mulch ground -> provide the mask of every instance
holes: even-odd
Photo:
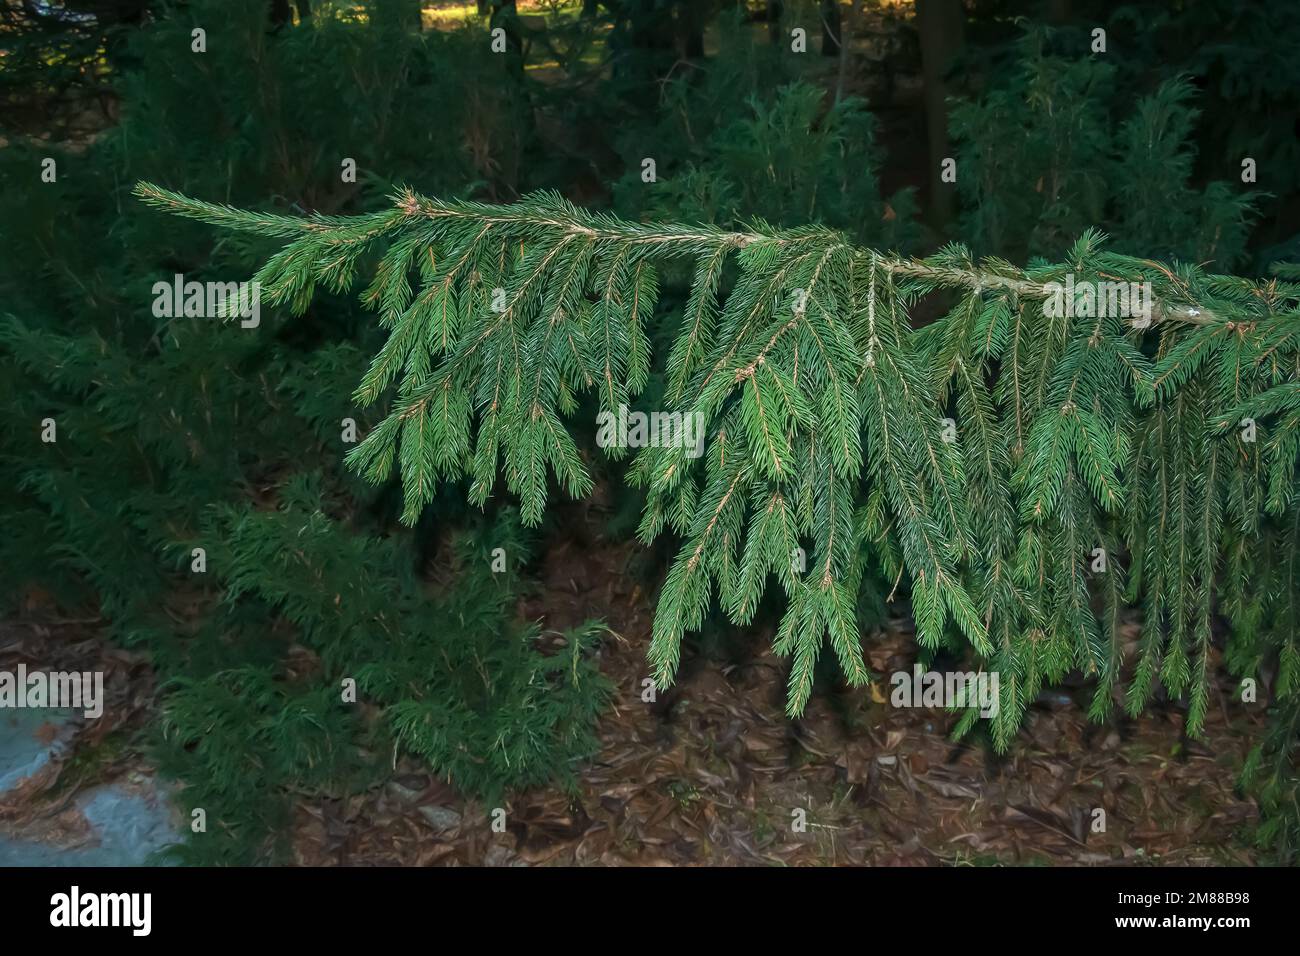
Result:
[[[601,666],[618,691],[600,726],[601,752],[580,774],[574,792],[546,789],[515,795],[506,805],[506,832],[493,832],[490,807],[465,798],[414,761],[400,760],[386,785],[347,800],[305,801],[299,806],[294,843],[296,861],[304,865],[740,865],[1251,864],[1257,860],[1247,840],[1257,809],[1233,789],[1245,752],[1262,731],[1264,707],[1227,706],[1228,677],[1220,673],[1220,706],[1211,706],[1201,740],[1182,737],[1183,710],[1175,704],[1158,705],[1140,719],[1093,726],[1068,691],[1045,694],[1010,751],[999,758],[979,743],[955,744],[947,738],[951,717],[940,711],[892,708],[884,679],[872,689],[814,695],[802,720],[785,717],[785,662],[759,649],[734,663],[688,654],[678,685],[649,704],[641,699],[654,596],[643,592],[628,568],[639,548],[600,540],[600,521],[576,518],[566,529],[587,528],[553,543],[538,565],[542,587],[522,603],[521,613],[558,630],[600,616],[615,630],[601,651]],[[152,686],[137,657],[102,646],[89,623],[13,623],[0,630],[0,668],[19,660],[51,670],[95,661],[109,672],[107,713],[84,733],[99,738],[150,719]],[[117,756],[82,766],[72,757],[0,807],[0,827],[51,835],[77,830],[65,817],[78,785],[149,772],[136,758]],[[907,620],[900,619],[864,640],[869,662],[877,674],[911,669],[913,648]],[[1104,810],[1105,832],[1093,832],[1097,809]]]
[[[697,659],[685,666],[678,686],[651,704],[641,700],[653,604],[625,570],[636,548],[569,539],[554,546],[541,563],[545,587],[523,610],[557,629],[600,615],[620,634],[604,647],[602,669],[617,684],[617,699],[601,725],[602,750],[572,795],[546,790],[519,795],[508,803],[506,833],[492,833],[489,808],[468,801],[412,766],[382,790],[353,800],[303,808],[297,845],[300,862],[311,864],[610,865],[711,865],[1252,864],[1255,856],[1244,840],[1257,811],[1233,789],[1241,760],[1263,725],[1262,709],[1213,707],[1200,741],[1182,739],[1182,709],[1166,705],[1137,720],[1094,726],[1071,697],[1055,692],[1034,708],[1011,752],[997,759],[982,746],[952,744],[946,735],[951,718],[946,713],[889,706],[887,684],[850,694],[814,696],[803,719],[791,723],[784,714],[786,671],[782,661],[766,652],[737,665]],[[911,669],[913,646],[905,621],[867,639],[869,661],[878,674]],[[1105,810],[1105,832],[1093,832],[1094,810]],[[795,828],[797,809],[807,826]]]

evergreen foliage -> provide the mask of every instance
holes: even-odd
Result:
[[[262,239],[214,242],[206,230],[143,210],[127,194],[135,177],[168,175],[188,188],[245,203],[265,194],[332,211],[366,209],[390,187],[374,170],[398,171],[429,188],[512,192],[519,158],[533,149],[517,126],[518,90],[487,69],[490,54],[465,34],[414,35],[405,27],[408,0],[317,7],[312,26],[269,35],[265,2],[198,0],[130,34],[129,51],[141,66],[115,76],[125,106],[122,121],[82,148],[14,139],[0,154],[0,403],[0,477],[9,489],[0,548],[0,594],[8,612],[26,596],[43,593],[64,609],[98,611],[112,640],[146,654],[161,687],[162,724],[145,741],[180,784],[178,803],[208,811],[208,833],[191,837],[182,852],[192,861],[250,863],[282,858],[295,798],[356,792],[408,753],[469,795],[497,799],[518,788],[565,781],[594,744],[595,716],[609,698],[591,654],[599,629],[594,623],[561,638],[516,620],[530,546],[507,513],[480,518],[446,497],[427,513],[421,536],[393,535],[401,489],[371,489],[343,468],[342,420],[352,416],[362,434],[374,424],[347,399],[382,336],[350,300],[320,298],[307,325],[242,331],[234,320],[153,315],[155,281],[223,279],[246,272],[270,246]],[[475,528],[508,551],[507,574],[494,574]],[[208,58],[188,53],[195,25],[207,29]],[[33,180],[46,155],[58,161],[55,183]],[[358,183],[341,182],[340,158],[357,160]],[[342,703],[343,678],[358,681],[357,704]],[[57,421],[57,442],[40,441],[40,422]],[[194,548],[206,551],[206,572],[193,571]],[[320,77],[346,74],[357,82],[336,86]],[[449,90],[464,110],[436,105]]]
[[[1215,262],[1227,270],[1243,263],[1249,226],[1260,198],[1257,193],[1235,192],[1218,178],[1199,188],[1192,186],[1198,111],[1191,106],[1195,91],[1185,76],[1167,80],[1134,103],[1130,91],[1117,88],[1118,68],[1102,58],[1079,58],[1050,52],[1048,31],[1031,27],[1018,41],[1008,77],[977,100],[960,103],[952,113],[952,132],[958,141],[959,187],[966,202],[962,233],[976,249],[996,250],[1004,257],[1038,255],[1058,259],[1085,229],[1098,226],[1114,239],[1114,251],[1163,259]]]
[[[669,120],[658,141],[683,139],[680,150],[666,151],[666,155],[689,158],[682,167],[671,169],[664,185],[649,197],[641,182],[639,158],[629,164],[633,171],[620,185],[620,207],[655,218],[674,217],[734,227],[757,216],[781,226],[815,221],[886,247],[913,248],[918,241],[913,190],[900,190],[886,201],[878,193],[877,176],[882,157],[874,143],[875,123],[863,100],[848,97],[826,107],[824,90],[801,80],[778,87],[770,97],[753,96],[738,110],[738,117],[700,140],[692,127],[708,123],[694,113],[715,115],[716,101],[706,92],[693,92],[664,114]],[[689,112],[684,129],[675,130],[673,121]],[[647,209],[635,208],[648,199]]]
[[[178,676],[165,688],[169,701],[162,720],[161,742],[152,751],[162,774],[187,781],[177,800],[189,818],[193,811],[219,807],[219,816],[202,821],[216,832],[217,840],[195,838],[169,848],[166,857],[190,865],[244,865],[286,861],[293,832],[293,795],[300,792],[345,797],[366,781],[365,766],[351,740],[359,730],[355,716],[339,704],[337,691],[329,686],[288,683],[263,667],[241,666],[200,678]]]
[[[258,511],[249,506],[219,508],[215,521],[225,528],[230,568],[225,600],[234,602],[250,594],[275,608],[319,656],[327,674],[355,676],[361,698],[383,707],[390,735],[467,793],[499,798],[504,790],[571,781],[571,764],[594,750],[593,722],[609,699],[609,686],[588,655],[605,628],[593,620],[565,633],[544,635],[536,625],[523,626],[513,620],[519,580],[511,571],[489,571],[496,548],[514,563],[526,562],[530,546],[510,514],[450,543],[440,586],[431,593],[414,570],[400,539],[378,539],[356,534],[321,511],[319,479],[307,473],[290,480],[277,512]],[[562,652],[545,656],[539,649],[544,638],[558,638]]]
[[[404,190],[389,210],[351,219],[283,217],[203,203],[142,183],[136,193],[153,205],[216,225],[290,240],[257,274],[270,300],[303,309],[317,285],[344,291],[372,252],[378,261],[365,296],[391,333],[354,396],[368,406],[392,387],[392,407],[349,460],[371,482],[401,471],[411,524],[442,482],[466,481],[473,502],[486,503],[502,473],[528,525],[541,520],[550,470],[570,497],[588,493],[591,478],[566,421],[579,393],[595,391],[605,412],[641,389],[648,363],[642,328],[656,293],[656,262],[684,259],[696,268],[691,301],[668,363],[667,411],[702,415],[708,439],[699,461],[680,448],[644,448],[630,476],[649,493],[640,533],[647,542],[669,528],[684,540],[660,593],[650,656],[660,683],[674,679],[684,633],[697,628],[715,595],[735,623],[744,624],[773,576],[789,600],[775,648],[792,658],[788,710],[797,715],[808,700],[813,666],[828,640],[850,684],[868,680],[853,609],[865,563],[875,560],[909,588],[920,643],[965,645],[1002,678],[994,741],[1004,747],[1039,688],[1077,669],[1097,680],[1092,716],[1104,718],[1123,682],[1133,714],[1162,686],[1189,701],[1188,731],[1197,734],[1205,717],[1214,615],[1223,611],[1234,624],[1230,661],[1244,673],[1276,655],[1282,697],[1296,689],[1295,570],[1300,516],[1292,489],[1300,412],[1291,401],[1300,353],[1296,309],[1300,285],[1279,279],[1254,281],[1112,253],[1098,232],[1086,231],[1061,261],[1019,268],[999,259],[976,262],[956,244],[920,261],[881,255],[823,227],[727,231],[709,226],[631,224],[540,193],[510,207],[432,200]],[[1150,283],[1150,316],[1117,316],[1114,302],[1079,299],[1069,314],[1052,315],[1048,283]],[[915,331],[907,316],[919,298],[942,290],[956,302],[940,320]],[[1143,607],[1142,644],[1131,656],[1117,633],[1120,609],[1131,602]],[[788,556],[808,545],[808,573],[795,574]],[[1097,547],[1109,558],[1103,574],[1089,569]],[[493,288],[505,289],[504,309],[490,310]]]
[[[0,5],[0,51],[4,65],[0,72],[0,111],[6,127],[44,133],[58,129],[63,135],[84,136],[86,113],[101,117],[111,111],[112,90],[109,81],[112,69],[129,61],[125,40],[156,5],[150,0],[62,0],[58,2],[11,2]]]
[[[847,232],[862,241],[889,248],[914,248],[918,241],[913,190],[903,189],[885,199],[877,185],[883,154],[876,142],[876,121],[863,99],[847,96],[828,97],[822,86],[798,68],[801,60],[756,37],[750,27],[724,15],[717,25],[718,52],[705,63],[694,63],[665,81],[656,108],[618,138],[627,173],[615,186],[614,210],[630,219],[652,218],[707,222],[734,229],[755,216],[784,227],[816,222]],[[657,160],[657,188],[646,190],[641,162],[647,157]]]
[[[782,609],[774,646],[790,659],[789,713],[799,715],[829,661],[854,685],[870,678],[862,649],[884,594],[908,594],[924,659],[950,652],[1002,675],[992,742],[1004,750],[1040,689],[1078,671],[1095,681],[1092,718],[1137,711],[1162,692],[1187,698],[1187,731],[1202,727],[1218,645],[1230,670],[1273,691],[1273,721],[1242,775],[1267,813],[1258,840],[1289,858],[1300,844],[1297,792],[1300,399],[1299,266],[1279,265],[1267,281],[1216,274],[1247,268],[1247,233],[1265,194],[1234,194],[1206,158],[1246,141],[1285,186],[1296,145],[1223,104],[1241,96],[1289,118],[1286,57],[1259,62],[1239,42],[1135,3],[1116,12],[1139,56],[1086,60],[1032,30],[1007,51],[1012,67],[952,114],[965,216],[961,244],[920,260],[911,191],[882,194],[873,114],[755,31],[723,22],[716,55],[680,57],[690,4],[609,4],[608,60],[588,67],[600,20],[576,17],[532,40],[564,76],[544,82],[496,63],[480,31],[414,33],[414,0],[316,4],[311,25],[269,32],[265,0],[192,0],[128,30],[7,33],[0,95],[9,97],[58,43],[61,58],[36,87],[41,102],[72,80],[98,86],[107,52],[124,117],[83,150],[14,138],[1,153],[0,275],[0,475],[12,490],[0,547],[0,593],[50,589],[61,606],[97,605],[116,640],[147,651],[162,683],[163,726],[152,747],[185,808],[207,807],[213,836],[181,848],[190,862],[282,861],[298,795],[358,793],[407,752],[477,797],[571,778],[611,691],[593,662],[598,622],[556,636],[515,619],[530,538],[497,499],[514,495],[528,527],[542,522],[553,479],[575,498],[611,477],[629,480],[614,507],[638,508],[639,535],[676,551],[661,591],[649,656],[662,687],[678,674],[684,637],[722,618],[756,632],[765,608]],[[150,285],[161,277],[232,278],[265,260],[262,301],[306,317],[243,336],[221,320],[149,317]],[[708,437],[699,460],[680,448],[596,449],[594,415],[627,406],[703,417]],[[623,160],[610,214],[584,211],[546,191],[509,206],[424,196],[507,199],[595,167],[558,127],[568,124]],[[1151,325],[1110,314],[1044,315],[1047,283],[1152,282]],[[1156,74],[1173,41],[1203,89]],[[125,194],[135,179],[146,202],[234,231],[220,234],[142,208]],[[344,465],[339,423],[350,416],[366,439]],[[25,188],[43,156],[59,159],[58,184]],[[37,444],[32,423],[56,418],[58,444]],[[355,677],[363,707],[342,704],[339,682]],[[1131,608],[1143,624],[1135,646],[1118,626]],[[208,30],[209,56],[188,52],[192,27]],[[509,573],[487,573],[493,547],[507,550]],[[340,182],[340,158],[357,159],[359,182]],[[209,573],[190,574],[192,548],[206,548]],[[660,163],[655,185],[639,176],[647,153]],[[303,216],[241,211],[270,202]]]
[[[255,621],[279,618],[293,625],[303,648],[271,667],[255,662],[194,676],[175,676],[166,690],[162,739],[155,751],[161,771],[187,783],[179,798],[186,811],[199,806],[215,815],[226,839],[190,841],[177,850],[187,862],[243,864],[281,860],[289,845],[295,792],[343,796],[374,785],[399,750],[419,757],[463,792],[495,802],[509,791],[543,784],[572,785],[574,765],[595,751],[594,721],[609,700],[610,687],[589,656],[604,627],[593,621],[559,636],[514,621],[515,574],[490,572],[489,541],[520,563],[527,555],[527,541],[508,517],[453,542],[442,585],[430,590],[414,572],[402,540],[360,536],[321,510],[321,476],[306,472],[288,481],[276,511],[223,504],[209,514],[213,539],[223,542],[213,559],[226,569],[223,602],[260,609]],[[377,708],[378,720],[363,720],[354,701]],[[345,679],[356,682],[353,701],[345,699]],[[543,640],[557,638],[559,649],[545,654]]]
[[[1260,0],[1247,6],[1228,0],[1207,0],[1186,11],[1150,0],[1120,4],[1098,3],[1079,11],[1083,23],[1107,23],[1125,36],[1126,55],[1120,59],[1120,83],[1128,88],[1145,88],[1154,73],[1189,75],[1202,93],[1204,113],[1198,136],[1210,164],[1229,170],[1238,170],[1243,156],[1251,157],[1269,171],[1265,187],[1277,197],[1294,193],[1300,182],[1300,139],[1293,134],[1300,119],[1300,106],[1292,92],[1300,82],[1300,65],[1287,52],[1300,44],[1300,25],[1286,0]]]

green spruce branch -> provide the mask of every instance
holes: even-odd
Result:
[[[864,573],[874,563],[908,590],[919,642],[928,647],[968,648],[1001,677],[994,740],[1004,747],[1041,686],[1077,669],[1097,679],[1092,716],[1102,718],[1125,682],[1128,710],[1138,712],[1159,685],[1189,699],[1189,731],[1198,733],[1205,716],[1216,614],[1241,620],[1228,656],[1243,673],[1277,653],[1287,688],[1296,688],[1300,551],[1293,477],[1300,440],[1300,285],[1278,278],[1257,281],[1108,252],[1098,232],[1085,232],[1062,261],[1019,268],[996,258],[976,262],[957,244],[921,260],[881,254],[820,226],[778,230],[756,221],[745,230],[626,222],[542,192],[509,206],[437,201],[404,190],[387,211],[349,218],[273,216],[204,203],[142,183],[135,193],[152,205],[199,221],[290,241],[257,273],[265,301],[304,311],[318,285],[343,292],[363,268],[374,273],[363,295],[390,334],[353,396],[363,406],[389,396],[388,414],[348,459],[372,483],[402,476],[406,522],[414,523],[441,483],[466,480],[469,498],[482,506],[502,478],[529,525],[541,520],[552,476],[574,498],[588,494],[593,483],[580,443],[595,430],[574,416],[585,393],[612,416],[643,391],[653,364],[647,327],[656,320],[661,266],[682,263],[693,276],[666,361],[666,412],[698,418],[706,428],[701,457],[682,444],[639,449],[627,474],[648,495],[639,534],[647,543],[669,528],[682,541],[659,598],[649,655],[661,686],[673,681],[685,632],[699,629],[715,600],[736,624],[748,624],[773,579],[787,601],[774,648],[792,659],[788,711],[799,714],[812,692],[814,666],[827,641],[851,685],[869,681],[854,611]],[[1061,282],[1150,285],[1142,320],[1086,306],[1060,314],[1043,308],[1054,287]],[[919,300],[939,291],[952,303],[940,320],[914,328],[910,313]],[[1122,608],[1140,605],[1143,630],[1134,656],[1120,631]]]

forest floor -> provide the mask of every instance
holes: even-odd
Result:
[[[564,526],[584,529],[555,542],[539,563],[544,589],[525,603],[524,614],[557,629],[602,616],[618,635],[606,644],[601,668],[617,687],[615,701],[601,723],[602,752],[581,774],[576,795],[544,790],[518,796],[507,805],[507,833],[491,833],[488,807],[467,803],[422,772],[402,774],[387,788],[350,802],[302,807],[297,847],[303,863],[743,865],[1251,864],[1246,832],[1255,818],[1255,805],[1233,792],[1244,754],[1263,727],[1263,707],[1253,717],[1212,706],[1202,740],[1188,741],[1181,734],[1183,711],[1175,705],[1159,706],[1135,722],[1119,716],[1109,725],[1089,725],[1084,708],[1063,694],[1045,695],[1008,754],[997,759],[983,747],[953,744],[945,735],[953,718],[939,711],[890,707],[885,679],[869,690],[815,695],[802,720],[785,717],[786,664],[760,647],[737,663],[697,656],[684,662],[679,684],[652,704],[641,700],[654,602],[627,569],[639,546],[603,541],[599,517],[575,526],[576,514]],[[914,646],[907,621],[901,620],[863,641],[874,672],[910,670]],[[1093,832],[1094,809],[1105,809],[1105,832]],[[808,823],[800,833],[793,824],[799,809]]]
[[[1045,694],[1006,756],[997,757],[980,743],[953,744],[946,735],[953,718],[942,711],[891,707],[887,678],[857,692],[831,688],[815,695],[802,720],[784,717],[786,664],[767,650],[770,634],[755,634],[752,650],[725,657],[688,648],[678,685],[649,704],[641,699],[655,595],[644,592],[629,564],[645,557],[638,544],[602,539],[608,516],[576,505],[537,563],[541,586],[520,604],[523,615],[556,630],[599,616],[614,630],[601,651],[601,668],[616,686],[615,700],[600,722],[601,751],[579,774],[574,793],[546,788],[516,795],[506,804],[506,832],[492,832],[491,807],[466,799],[415,761],[402,757],[386,784],[347,799],[300,801],[296,817],[293,856],[302,865],[978,865],[1251,864],[1257,860],[1247,838],[1257,811],[1233,789],[1245,753],[1263,727],[1263,709],[1211,705],[1203,738],[1189,742],[1181,733],[1184,711],[1175,704],[1156,704],[1143,718],[1093,726],[1070,692]],[[149,789],[151,772],[123,741],[156,714],[151,681],[138,656],[105,646],[91,622],[13,623],[0,636],[0,667],[18,658],[50,669],[99,667],[108,671],[106,714],[38,777],[0,799],[0,833],[17,830],[60,845],[83,846],[95,836],[78,818],[77,792],[112,782]],[[863,639],[872,670],[881,675],[912,668],[913,643],[907,619],[897,619]],[[1097,808],[1104,810],[1105,832],[1094,832]],[[1229,692],[1228,677],[1220,673],[1219,695]]]

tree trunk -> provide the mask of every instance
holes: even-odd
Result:
[[[270,21],[273,27],[280,28],[290,23],[292,19],[292,9],[289,0],[271,0],[270,5]]]
[[[517,72],[523,72],[523,46],[520,34],[516,0],[492,0],[492,11],[489,23],[490,29],[500,28],[504,30],[508,49],[507,55],[511,60],[513,69]]]
[[[822,24],[822,32],[821,51],[823,56],[840,56],[842,47],[842,18],[839,0],[821,0],[820,9]]]
[[[955,184],[942,182],[940,178],[942,161],[951,156],[949,144],[946,97],[948,92],[946,75],[952,63],[964,46],[964,13],[961,0],[917,0],[916,7],[921,47],[925,105],[930,156],[930,219],[935,228],[942,228],[950,221],[955,207]]]
[[[679,8],[681,28],[683,36],[682,49],[684,58],[688,60],[704,59],[704,27],[709,12],[706,4],[697,0],[689,0]]]
[[[670,51],[675,47],[675,32],[673,20],[670,16],[665,16],[663,11],[656,9],[656,0],[640,0],[639,5],[630,12],[630,37],[633,47],[643,50]]]
[[[770,42],[777,45],[781,40],[781,19],[783,12],[783,5],[782,0],[766,0],[766,15]]]

